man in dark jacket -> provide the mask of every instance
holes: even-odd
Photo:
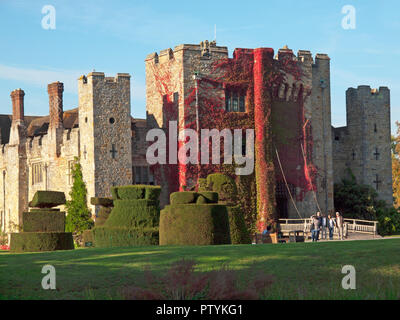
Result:
[[[320,212],[317,212],[317,215],[313,215],[311,218],[311,230],[312,240],[313,242],[317,242],[319,237],[319,233],[321,225],[321,221]]]

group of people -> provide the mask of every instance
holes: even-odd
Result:
[[[327,229],[329,232],[329,240],[333,240],[333,236],[334,228],[336,227],[338,231],[339,237],[343,241],[343,235],[344,227],[343,218],[338,211],[336,213],[336,217],[332,217],[330,214],[327,216],[323,215],[319,212],[317,212],[316,215],[311,216],[311,233],[312,241],[314,242],[318,241],[321,233],[321,239],[327,240]]]

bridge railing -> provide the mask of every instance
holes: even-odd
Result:
[[[349,232],[371,234],[376,235],[377,231],[378,221],[374,221],[357,219],[350,219],[344,218],[344,233],[346,236]],[[305,218],[301,219],[297,218],[292,219],[279,219],[280,229],[283,234],[287,234],[291,231],[301,230],[307,233],[310,232],[311,224],[311,218]],[[337,228],[334,229],[334,234],[338,234]]]

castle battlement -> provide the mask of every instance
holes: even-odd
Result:
[[[117,83],[123,81],[130,80],[130,76],[131,77],[129,73],[117,73],[115,77],[106,77],[104,72],[95,72],[93,71],[86,75],[81,75],[78,79],[78,83],[87,84],[88,82],[97,81],[103,81],[106,83]]]

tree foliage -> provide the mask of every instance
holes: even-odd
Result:
[[[72,171],[73,184],[70,193],[71,200],[67,201],[66,206],[67,213],[66,222],[66,232],[75,232],[79,234],[85,230],[91,228],[93,224],[91,217],[91,212],[87,205],[87,191],[85,182],[83,180],[82,169],[80,164],[77,158],[75,158],[75,162]]]
[[[379,222],[378,227],[378,233],[381,235],[388,235],[400,232],[400,214],[399,209],[392,206],[388,206],[384,201],[378,199],[378,194],[372,187],[358,184],[353,174],[349,170],[347,178],[342,180],[342,182],[334,185],[334,200],[335,208],[346,218],[369,220],[376,220]]]
[[[392,175],[393,183],[392,181],[393,190],[394,204],[395,208],[400,208],[400,142],[400,123],[396,121],[397,131],[397,135],[392,137]]]

